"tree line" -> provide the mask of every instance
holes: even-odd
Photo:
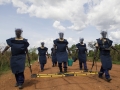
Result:
[[[111,49],[111,54],[110,52],[112,60],[113,62],[117,61],[115,62],[120,62],[120,54],[118,54],[118,52],[114,51],[116,50]],[[94,57],[94,52],[95,48],[94,44],[95,46],[95,42],[89,42],[88,45],[89,48],[90,46],[91,50],[89,50],[89,57]],[[120,51],[120,44],[115,44],[114,47],[119,51]],[[97,54],[97,59],[99,60],[100,59],[99,55],[99,51]]]

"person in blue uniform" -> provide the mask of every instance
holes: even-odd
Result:
[[[56,48],[54,53],[54,47],[52,48],[51,49],[52,62],[53,63],[52,67],[57,66],[57,60],[56,53],[57,49]]]
[[[102,63],[100,71],[98,76],[100,77],[98,78],[103,78],[103,74],[105,73],[105,77],[108,82],[110,82],[112,80],[110,76],[109,71],[110,70],[112,69],[112,62],[110,54],[110,50],[113,49],[117,51],[119,54],[119,51],[112,46],[113,41],[107,38],[107,32],[105,31],[103,31],[101,32],[102,38],[96,39],[97,41],[96,45],[95,43],[96,49],[94,58],[96,58],[96,57],[98,50],[100,51],[100,55],[101,65]]]
[[[62,63],[63,63],[64,73],[68,72],[67,71],[67,65],[68,59],[68,55],[67,50],[71,56],[70,51],[68,47],[68,41],[67,40],[62,37],[64,37],[64,33],[60,32],[59,34],[59,38],[53,41],[54,43],[54,52],[55,54],[55,49],[57,49],[56,52],[57,50],[56,55],[57,59],[60,72],[61,73],[63,73],[62,67]]]
[[[3,55],[5,51],[7,51],[11,46],[11,51],[12,55],[10,61],[10,65],[12,72],[15,76],[16,80],[16,84],[15,87],[17,87],[18,85],[19,89],[22,89],[23,88],[24,78],[24,71],[25,67],[26,53],[28,57],[28,60],[30,60],[27,47],[29,46],[29,44],[27,40],[28,39],[23,38],[21,35],[23,31],[20,29],[16,29],[15,31],[16,37],[7,39],[6,41],[8,45],[9,46],[6,46],[4,50],[2,52]]]
[[[38,50],[39,60],[41,71],[42,73],[44,71],[44,67],[47,62],[47,60],[46,53],[49,59],[48,51],[47,53],[48,49],[47,47],[44,47],[44,42],[41,42],[41,47],[38,47]]]
[[[78,53],[79,65],[81,71],[83,68],[82,67],[82,63],[84,65],[84,71],[87,72],[88,71],[86,62],[87,58],[87,51],[86,44],[84,42],[83,44],[84,38],[81,38],[79,39],[80,43],[76,44],[77,50],[76,48],[76,53]]]

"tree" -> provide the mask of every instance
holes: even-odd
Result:
[[[69,48],[71,52],[71,56],[73,57],[77,57],[78,55],[76,53],[76,45],[74,44]]]
[[[93,50],[95,50],[95,46],[96,42],[94,41],[90,41],[92,42],[88,42],[88,47],[89,47]]]
[[[37,60],[38,58],[38,54],[36,52],[37,48],[33,47],[34,48],[31,48],[28,50],[30,55],[30,59],[33,60]]]

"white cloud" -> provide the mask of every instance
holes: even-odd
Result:
[[[74,39],[70,37],[67,38],[67,39],[69,43],[70,44],[67,46],[71,47],[74,43],[75,44],[79,43]]]
[[[120,8],[120,1],[118,0],[111,0],[113,1],[107,0],[102,0],[101,2],[96,4],[96,5],[91,8],[88,14],[88,19],[90,24],[96,27],[98,28],[96,29],[103,30],[105,29],[110,30],[114,30],[120,28],[119,23],[120,25],[120,16],[119,18],[120,14],[119,10]]]
[[[31,16],[34,16],[40,18],[48,19],[52,19],[56,21],[58,20],[59,21],[63,20],[63,21],[67,20],[71,22],[72,23],[74,24],[67,29],[80,30],[81,30],[85,28],[86,26],[87,20],[86,22],[87,18],[86,20],[86,14],[84,13],[84,9],[83,5],[88,1],[86,0],[11,0],[11,1],[13,5],[13,6],[17,7],[17,13],[18,13],[22,14],[27,13]],[[59,27],[63,29],[65,28],[63,27]]]
[[[46,37],[42,34],[38,32],[29,31],[28,33],[28,31],[24,31],[23,36],[24,38],[28,38],[28,42],[30,42],[30,47],[35,47],[33,46],[38,47],[41,45],[41,42],[44,42],[47,47],[52,47],[53,45],[53,39],[54,41],[53,37],[48,37],[50,36]],[[54,36],[54,38],[55,38],[55,37]]]
[[[120,31],[116,30],[118,31],[114,31],[110,32],[110,40],[111,38],[114,42],[115,43],[120,43]]]
[[[117,31],[109,33],[111,34],[112,38],[116,39],[120,39],[120,31]]]
[[[26,3],[21,0],[12,0],[13,6],[16,7],[17,7],[17,13],[22,13],[20,14],[27,13],[26,11],[27,11],[29,7]],[[27,0],[23,0],[25,1]]]
[[[120,0],[0,0],[0,4],[10,3],[11,2],[15,8],[16,6],[17,8],[17,13],[24,14],[24,13],[28,13],[31,17],[34,16],[39,18],[50,19],[54,20],[53,27],[54,27],[59,30],[63,30],[63,31],[67,29],[77,30],[80,31],[87,27],[87,26],[91,25],[95,27],[99,30],[108,30],[110,33],[112,39],[114,39],[118,40],[119,37],[120,39],[118,32],[119,34],[120,30],[116,31],[116,30],[120,28]],[[70,26],[65,27],[63,24],[62,26],[60,21],[66,21],[66,20],[71,22],[73,24]],[[110,30],[114,30],[112,31]]]
[[[65,28],[75,30],[82,30],[88,26],[88,25],[92,25],[96,27],[97,29],[102,30],[106,29],[109,30],[114,30],[118,28],[120,28],[120,11],[119,13],[120,7],[120,0],[111,0],[113,1],[107,0],[0,0],[0,4],[12,2],[13,6],[17,7],[17,12],[23,14],[23,13],[27,13],[31,16],[35,16],[39,18],[51,19],[55,20],[54,25],[58,19],[58,21],[64,20],[63,21],[67,20],[74,24],[68,27],[62,27],[64,26],[57,27],[56,25],[57,28],[62,29],[64,30]],[[87,9],[87,12],[85,12],[85,9]]]
[[[64,31],[66,28],[65,27],[61,25],[60,21],[56,21],[53,23],[53,27],[61,31]]]
[[[9,3],[12,1],[10,0],[0,0],[0,5],[4,4]]]

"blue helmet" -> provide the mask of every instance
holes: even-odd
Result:
[[[107,36],[107,32],[105,31],[101,31],[101,33],[100,33],[102,36],[102,38],[106,38]]]
[[[41,42],[41,44],[43,47],[45,43],[43,42]]]
[[[84,41],[84,38],[80,38],[79,41],[82,42]]]
[[[59,38],[63,39],[64,35],[64,33],[62,32],[59,33]]]

